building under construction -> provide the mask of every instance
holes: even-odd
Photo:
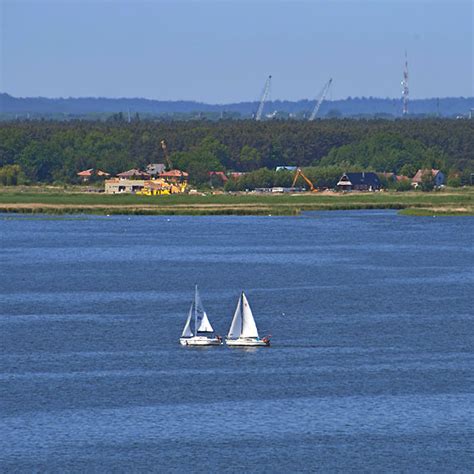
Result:
[[[187,190],[189,174],[179,170],[174,170],[164,171],[158,174],[153,178],[146,173],[136,170],[130,170],[122,173],[111,179],[105,180],[105,193],[110,194],[123,194],[125,193],[150,196],[165,195],[183,193]]]

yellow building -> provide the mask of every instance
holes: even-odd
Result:
[[[130,193],[139,195],[150,196],[184,193],[187,188],[188,173],[177,170],[172,170],[160,173],[158,179],[128,179],[123,175],[127,175],[136,170],[131,170],[130,172],[122,173],[122,177],[113,178],[105,181],[105,193],[109,194]],[[133,174],[133,176],[138,176],[138,174]]]
[[[174,183],[170,182],[162,178],[158,178],[158,179],[146,181],[142,189],[136,194],[150,196],[161,195],[176,194],[186,192],[187,182],[178,183]]]

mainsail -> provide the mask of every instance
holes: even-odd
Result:
[[[227,337],[231,339],[235,339],[240,337],[245,338],[259,338],[257,327],[248,301],[243,291],[238,303]]]
[[[241,337],[250,338],[258,338],[259,336],[255,321],[250,306],[246,297],[242,291],[242,307],[243,305],[242,314],[242,328]]]
[[[214,332],[206,312],[203,306],[201,298],[196,284],[195,290],[194,313],[195,319],[194,324],[195,322],[195,329],[196,333],[201,332]]]
[[[193,335],[193,333],[191,329],[191,321],[193,313],[193,305],[195,304],[191,304],[190,311],[189,309],[188,317],[186,321],[185,326],[182,333],[181,337],[192,337]]]

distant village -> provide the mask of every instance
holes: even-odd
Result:
[[[76,173],[84,184],[97,179],[104,179],[104,192],[108,194],[133,194],[147,196],[154,196],[186,193],[196,191],[189,188],[189,173],[176,169],[166,169],[166,164],[156,163],[147,165],[145,170],[132,169],[119,173],[114,177],[110,177],[109,173],[91,168]],[[425,176],[431,176],[434,188],[442,188],[445,183],[445,176],[442,171],[435,169],[427,170],[419,169],[412,178],[391,173],[359,172],[347,172],[340,177],[335,188],[336,191],[351,192],[373,192],[383,190],[385,182],[399,183],[404,182],[414,189],[420,186]],[[286,171],[295,173],[292,187],[256,188],[252,191],[259,193],[278,193],[318,191],[312,182],[306,177],[301,169],[295,166],[278,166],[275,171]],[[210,187],[223,187],[230,180],[238,180],[247,173],[237,172],[209,171]],[[296,186],[299,177],[306,185],[301,187]]]

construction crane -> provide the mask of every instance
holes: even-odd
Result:
[[[265,104],[270,94],[271,82],[272,75],[269,75],[266,81],[257,112],[256,113],[255,120],[259,121],[263,118],[262,117]]]
[[[326,83],[318,96],[318,98],[315,106],[310,116],[309,121],[314,121],[319,111],[321,106],[324,101],[331,86],[333,80],[331,77],[327,83]]]
[[[294,188],[297,181],[300,175],[303,179],[308,185],[311,192],[318,192],[309,178],[307,178],[301,169],[302,168],[297,168],[293,181],[292,186]]]
[[[160,142],[161,147],[164,153],[165,159],[169,170],[173,169],[173,166],[171,161],[169,157],[166,141],[163,138]]]

